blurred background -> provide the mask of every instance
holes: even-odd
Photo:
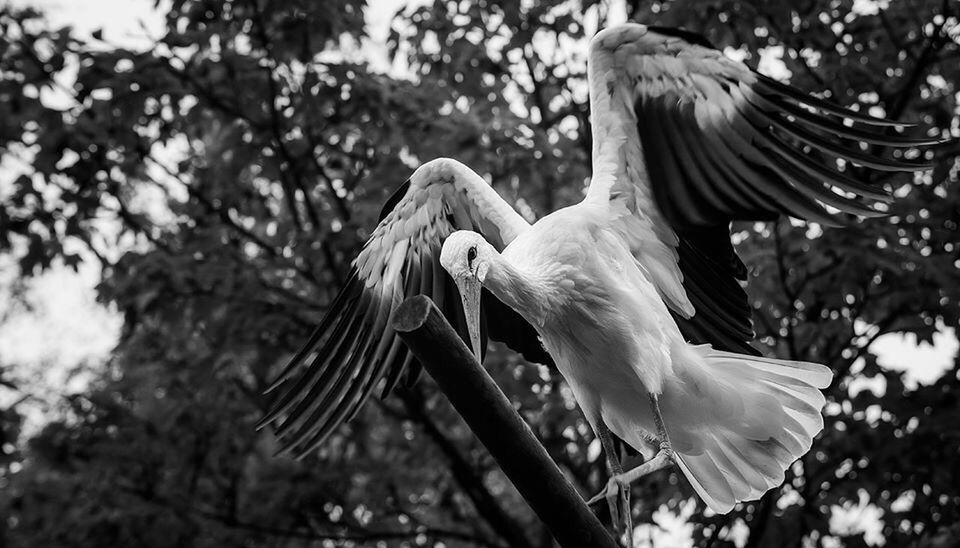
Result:
[[[91,546],[487,546],[550,547],[553,540],[427,377],[383,400],[373,399],[317,452],[300,462],[272,456],[277,447],[270,433],[253,430],[267,403],[261,391],[321,318],[387,197],[420,163],[441,155],[457,158],[480,172],[529,219],[579,200],[589,175],[590,140],[585,72],[586,43],[599,28],[629,19],[702,32],[723,52],[774,77],[854,109],[923,125],[929,134],[956,139],[932,150],[933,171],[871,179],[897,195],[890,216],[839,229],[791,221],[733,227],[739,251],[749,266],[758,346],[769,355],[827,363],[837,374],[828,392],[825,430],[781,487],[723,517],[708,512],[676,472],[655,473],[634,488],[638,542],[659,546],[956,546],[960,541],[960,388],[957,334],[960,292],[960,5],[950,0],[840,0],[561,2],[166,0],[0,1],[0,547]],[[485,364],[579,491],[590,495],[606,483],[601,450],[559,375],[498,347]]]

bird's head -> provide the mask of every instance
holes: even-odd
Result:
[[[460,230],[449,235],[443,244],[440,257],[441,266],[456,280],[464,278],[474,278],[477,282],[482,283],[490,266],[491,257],[498,252],[478,233],[472,231]]]
[[[482,354],[480,336],[480,297],[482,284],[497,252],[480,234],[470,231],[455,231],[444,241],[439,262],[454,280],[460,293],[474,354],[480,362]]]

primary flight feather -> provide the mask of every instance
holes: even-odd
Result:
[[[480,357],[488,336],[505,342],[533,361],[555,364],[571,387],[587,419],[603,443],[614,476],[601,496],[629,507],[625,488],[634,478],[675,462],[710,509],[726,513],[739,501],[755,499],[782,482],[785,468],[807,451],[822,426],[823,389],[831,382],[832,372],[823,365],[763,358],[749,343],[753,336],[749,305],[741,284],[747,273],[728,237],[732,220],[769,220],[784,215],[835,226],[855,217],[880,215],[889,194],[850,175],[849,163],[876,170],[914,171],[930,167],[869,152],[860,143],[878,144],[889,150],[921,147],[938,141],[905,138],[890,128],[907,124],[865,116],[808,95],[763,76],[683,31],[628,24],[599,32],[591,41],[588,62],[594,171],[585,200],[529,224],[478,175],[455,160],[439,159],[420,166],[390,202],[382,219],[354,263],[350,279],[315,333],[271,387],[280,393],[262,424],[273,424],[286,450],[305,455],[354,414],[373,390],[390,391],[404,371],[416,371],[416,362],[391,327],[392,310],[407,296],[428,294],[462,331]],[[648,458],[638,469],[623,472],[612,449],[611,432]]]

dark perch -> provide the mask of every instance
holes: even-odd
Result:
[[[515,486],[544,523],[561,546],[572,548],[595,547],[617,548],[617,544],[565,477],[499,388],[479,363],[430,299],[422,295],[408,298],[398,307],[393,323],[394,327],[473,431],[486,447]]]

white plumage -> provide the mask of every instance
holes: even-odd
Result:
[[[594,149],[592,182],[584,200],[529,224],[478,175],[455,160],[438,159],[421,166],[385,208],[385,215],[354,263],[354,273],[316,332],[273,385],[285,389],[262,424],[275,423],[286,448],[303,456],[352,415],[377,386],[387,393],[406,369],[416,376],[416,364],[390,326],[393,307],[408,295],[427,294],[468,334],[478,356],[482,351],[479,314],[481,285],[497,299],[483,299],[490,336],[506,342],[532,360],[556,363],[602,442],[615,475],[604,494],[610,501],[634,477],[675,462],[707,505],[717,512],[728,512],[737,502],[756,498],[783,481],[785,468],[807,451],[823,424],[820,412],[832,373],[822,365],[762,358],[751,346],[750,308],[740,283],[747,274],[728,239],[730,220],[764,220],[787,214],[828,224],[879,213],[878,204],[891,200],[884,190],[856,180],[833,159],[840,158],[871,169],[912,171],[928,167],[862,151],[858,141],[905,149],[931,144],[936,140],[907,138],[883,129],[907,124],[867,117],[817,99],[762,76],[684,32],[629,24],[600,32],[591,42],[588,67]],[[621,475],[607,429],[648,457],[647,464]]]
[[[595,432],[605,427],[646,456],[657,452],[659,440],[648,395],[656,395],[678,465],[704,501],[716,512],[728,512],[737,501],[753,499],[782,482],[786,468],[809,449],[813,438],[823,426],[820,410],[825,399],[818,389],[827,387],[832,376],[830,369],[817,364],[771,360],[725,352],[686,342],[643,266],[634,258],[602,208],[586,202],[549,214],[520,235],[499,254],[480,234],[468,231],[455,232],[446,240],[440,262],[455,279],[471,275],[467,264],[486,269],[479,282],[503,302],[521,313],[536,329]],[[473,262],[466,259],[470,249],[478,250]]]

